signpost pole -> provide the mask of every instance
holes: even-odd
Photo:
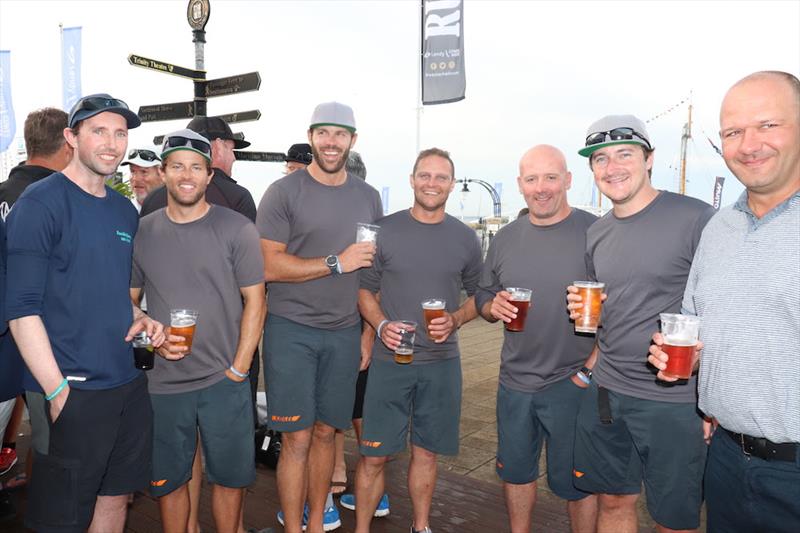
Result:
[[[210,14],[210,0],[190,0],[187,9],[187,21],[192,29],[193,39],[195,46],[195,69],[199,71],[205,71],[204,61],[205,27],[208,21]],[[194,112],[195,116],[207,116],[207,99],[205,95],[205,80],[194,80]]]

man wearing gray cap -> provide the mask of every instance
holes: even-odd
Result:
[[[129,129],[140,125],[140,120],[125,103],[104,93],[80,98],[70,113],[64,135],[75,154],[66,168],[26,188],[7,219],[8,278],[15,281],[8,285],[6,310],[10,328],[37,388],[45,394],[51,425],[45,449],[36,449],[25,525],[39,532],[64,531],[122,532],[125,522],[128,494],[147,487],[151,450],[152,414],[145,375],[133,366],[132,338],[145,329],[157,348],[164,340],[163,326],[147,317],[138,307],[132,306],[129,296],[132,243],[139,221],[131,203],[104,184],[106,176],[113,174],[125,154]]]
[[[163,185],[163,180],[161,172],[161,161],[155,150],[148,148],[133,148],[128,155],[128,160],[122,163],[121,166],[130,166],[130,185],[134,196],[131,200],[139,212],[142,204],[149,193]]]
[[[586,366],[592,370],[592,382],[580,406],[577,422],[573,481],[578,489],[599,494],[598,532],[637,532],[636,502],[644,481],[648,510],[661,531],[696,529],[699,525],[706,446],[703,433],[703,420],[696,410],[696,378],[669,387],[656,380],[656,369],[646,364],[651,332],[658,329],[659,313],[680,313],[682,295],[702,230],[715,211],[709,205],[695,199],[655,189],[650,182],[654,151],[643,122],[631,115],[605,116],[588,128],[585,146],[578,153],[588,158],[598,188],[613,204],[612,210],[587,229],[586,259],[589,278],[604,283],[608,297],[603,307],[595,348]],[[580,317],[581,300],[574,285],[569,287],[568,302],[572,320]]]
[[[360,350],[361,320],[357,309],[358,269],[372,265],[375,248],[373,242],[355,243],[357,222],[371,223],[382,215],[380,198],[376,190],[344,169],[348,154],[357,139],[355,119],[351,108],[337,101],[317,105],[311,118],[308,135],[314,159],[305,170],[296,171],[273,183],[265,193],[259,206],[256,224],[260,234],[269,291],[268,296],[269,313],[264,331],[264,365],[267,384],[270,428],[283,432],[283,445],[277,473],[280,498],[286,532],[299,533],[303,529],[316,533],[323,531],[324,504],[329,490],[334,460],[334,429],[348,429],[352,413]],[[304,517],[303,506],[307,485],[308,514]]]
[[[245,216],[205,201],[205,191],[211,176],[211,142],[186,128],[166,136],[161,155],[168,200],[167,207],[141,219],[140,230],[134,242],[134,260],[131,281],[131,299],[137,303],[144,292],[150,314],[164,322],[170,320],[171,309],[188,308],[197,312],[196,327],[189,347],[172,333],[161,348],[148,384],[154,412],[153,461],[150,493],[158,498],[165,532],[187,531],[190,510],[188,482],[191,477],[196,438],[198,431],[206,457],[206,473],[213,486],[212,505],[217,530],[231,532],[238,528],[243,489],[254,480],[254,430],[248,383],[250,362],[260,337],[266,311],[263,284],[263,262],[257,230]]]

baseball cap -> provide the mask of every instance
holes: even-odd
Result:
[[[242,139],[238,139],[234,136],[232,131],[228,124],[221,117],[214,117],[196,116],[188,123],[187,128],[201,135],[212,142],[215,139],[230,140],[234,142],[234,149],[241,149],[249,147],[251,143]]]
[[[307,165],[311,163],[313,158],[312,153],[311,146],[306,143],[292,144],[285,157],[285,161],[295,162]]]
[[[133,164],[142,167],[148,168],[160,165],[161,161],[158,154],[158,150],[151,147],[145,148],[134,148],[129,151],[127,160],[120,164],[123,166]]]
[[[342,127],[350,131],[351,133],[355,133],[356,129],[354,114],[352,108],[344,104],[333,101],[319,104],[315,109],[312,115],[309,128],[312,129],[316,127],[325,125]]]
[[[183,129],[169,134],[164,137],[161,159],[165,159],[167,155],[175,151],[182,150],[187,150],[195,152],[201,155],[211,163],[211,148],[210,141],[201,135],[189,129]]]
[[[592,124],[588,129],[584,148],[577,151],[580,156],[588,157],[597,150],[607,146],[621,144],[638,144],[644,146],[649,150],[653,150],[644,122],[632,115],[610,115],[602,118]]]
[[[123,116],[126,120],[128,129],[132,129],[141,125],[141,121],[137,114],[130,110],[127,104],[123,101],[115,98],[105,93],[99,93],[80,98],[73,106],[69,114],[68,123],[68,127],[72,128],[81,121],[87,119],[104,112],[112,112]]]

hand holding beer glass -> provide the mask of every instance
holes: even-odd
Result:
[[[697,316],[665,313],[661,313],[660,317],[661,321],[661,333],[654,334],[653,338],[654,344],[650,346],[648,361],[654,366],[659,369],[658,378],[667,381],[690,378],[702,348],[699,337],[700,320]]]
[[[520,332],[524,331],[525,324],[531,301],[532,290],[527,288],[509,287],[504,290],[498,292],[491,306],[491,312],[493,316],[504,321],[506,331],[513,332]]]
[[[151,340],[148,336],[146,331],[143,331],[136,334],[133,339],[132,344],[134,355],[135,368],[143,370],[149,370],[153,368],[154,364],[154,355]]]
[[[364,223],[357,223],[356,232],[356,242],[352,244],[338,254],[339,265],[343,274],[352,272],[361,268],[367,268],[371,266],[376,252],[376,248],[377,238],[380,227],[376,225]]]
[[[395,352],[394,358],[396,363],[401,364],[410,364],[413,360],[413,351],[417,322],[406,320],[400,320],[398,321],[387,322],[381,327],[379,326],[381,340],[387,347]]]
[[[586,281],[577,281],[567,287],[567,308],[570,314],[569,316],[575,323],[575,332],[583,332],[596,333],[599,321],[602,303],[607,299],[607,294],[603,292],[605,284],[600,282]]]
[[[168,339],[169,341],[159,353],[168,359],[174,360],[190,354],[197,321],[198,313],[196,310],[188,309],[172,309],[170,312],[170,329]],[[180,341],[175,337],[181,337]]]
[[[445,333],[449,334],[449,330],[436,335],[431,330],[433,325],[434,330],[439,329],[447,323],[446,314],[446,301],[438,298],[431,298],[422,302],[423,314],[428,338],[433,341],[442,340],[446,337]],[[436,320],[435,324],[432,322]]]

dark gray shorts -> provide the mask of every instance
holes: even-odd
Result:
[[[199,429],[208,482],[231,488],[241,488],[250,485],[255,479],[254,429],[249,380],[238,383],[224,377],[220,381],[203,389],[183,393],[151,395],[154,415],[153,464],[150,491],[152,495],[158,497],[168,494],[185,484],[191,477],[192,465],[196,449],[197,433]]]
[[[395,454],[405,448],[411,422],[411,443],[436,454],[453,455],[458,454],[462,379],[460,358],[453,358],[432,363],[400,365],[393,362],[373,359],[370,368],[365,399],[362,438],[359,449],[363,455],[380,457]]]
[[[586,497],[588,493],[575,489],[573,482],[573,458],[576,418],[585,390],[576,386],[569,377],[535,393],[515,391],[499,384],[497,396],[497,407],[498,447],[496,471],[503,481],[514,484],[525,484],[535,481],[539,476],[539,460],[543,442],[547,440],[547,468],[548,486],[557,496],[569,500],[577,500]]]
[[[71,388],[65,406],[54,424],[49,421],[49,404],[45,402],[49,434],[46,455],[35,450],[32,477],[29,489],[29,501],[25,516],[25,526],[40,532],[78,532],[87,530],[93,516],[97,495],[113,496],[126,494],[146,488],[150,469],[152,445],[152,413],[146,378],[143,373],[133,381],[113,389],[101,390],[81,390]]]
[[[708,445],[703,440],[702,419],[693,403],[675,403],[641,399],[608,390],[612,424],[602,424],[598,412],[598,387],[593,383],[585,392],[578,415],[575,450],[575,487],[588,492],[612,494],[638,494],[644,481],[648,511],[657,523],[671,529],[693,529],[699,527],[702,498],[702,483]]]
[[[268,426],[272,429],[283,432],[293,432],[311,427],[317,420],[338,429],[350,428],[360,356],[361,324],[338,330],[327,330],[308,326],[271,314],[267,318],[264,331],[264,365],[267,388],[269,421]]]

